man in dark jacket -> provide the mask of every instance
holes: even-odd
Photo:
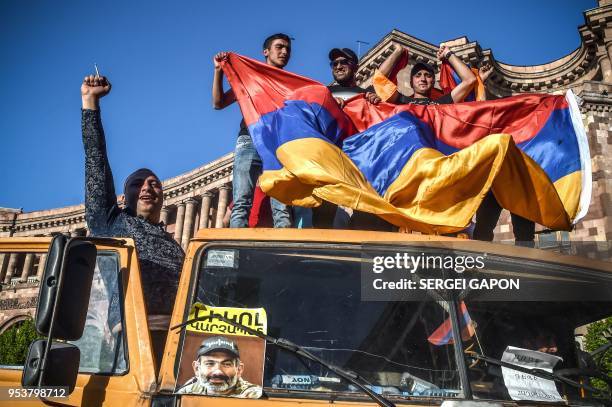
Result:
[[[106,151],[106,143],[100,115],[99,100],[110,92],[111,84],[104,76],[92,76],[85,77],[81,87],[82,103],[82,134],[85,152],[85,215],[91,236],[120,237],[128,237],[134,239],[138,255],[148,318],[155,354],[161,356],[177,289],[184,253],[181,247],[164,229],[164,225],[159,221],[163,202],[162,182],[151,170],[143,168],[132,173],[125,181],[124,190],[126,207],[122,209],[118,207],[113,178]]]

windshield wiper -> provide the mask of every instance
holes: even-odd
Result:
[[[549,380],[555,380],[580,389],[581,388],[593,393],[604,393],[604,391],[588,385],[586,385],[570,379],[564,376],[538,368],[529,368],[517,365],[486,356],[473,351],[470,351],[468,355],[469,357],[499,366],[508,368],[535,376],[541,378]]]
[[[315,362],[325,367],[339,376],[352,383],[374,400],[379,405],[383,407],[396,407],[394,403],[365,386],[362,382],[367,382],[362,377],[353,372],[334,365],[324,360],[309,352],[303,347],[292,342],[284,338],[276,338],[260,332],[249,327],[229,319],[219,314],[212,312],[210,315],[194,318],[172,327],[171,330],[179,329],[194,322],[198,322],[216,318],[250,334],[258,337],[281,348],[304,358]]]

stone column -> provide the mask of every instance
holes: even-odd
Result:
[[[11,253],[8,262],[7,270],[4,281],[5,284],[9,284],[11,279],[13,276],[16,269],[19,253]]]
[[[213,228],[217,227],[215,225],[217,214],[217,208],[216,206],[212,206],[211,209],[210,217],[209,228]]]
[[[612,41],[606,44],[606,55],[603,56],[600,61],[600,65],[602,70],[603,77],[603,81],[608,83],[612,83]]]
[[[166,230],[168,217],[169,211],[167,207],[163,207],[161,210],[160,215],[160,222],[163,222],[164,224],[164,230]]]
[[[200,211],[200,216],[199,229],[208,228],[209,226],[209,218],[210,210],[213,194],[207,191],[202,194],[202,199]]]
[[[175,225],[174,238],[177,242],[177,243],[181,244],[182,234],[185,215],[185,202],[181,202],[177,204],[177,212]]]
[[[199,230],[199,225],[200,213],[199,209],[195,211],[194,222],[194,230],[192,235],[194,236],[196,235],[198,230]]]
[[[36,276],[39,282],[41,282],[43,277],[46,261],[47,257],[47,253],[42,253],[40,257],[39,263],[38,265],[37,272]]]
[[[10,255],[9,253],[0,253],[0,281],[4,281],[4,277],[6,272]]]
[[[26,255],[20,279],[21,282],[26,282],[32,268],[34,259],[34,255],[35,254],[31,253],[26,254]]]
[[[181,245],[185,251],[193,232],[197,201],[193,198],[186,199],[186,207],[184,223],[182,234]]]
[[[223,220],[228,204],[229,193],[230,187],[226,185],[219,187],[219,195],[216,218],[215,228],[223,228]]]

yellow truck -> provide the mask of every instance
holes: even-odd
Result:
[[[341,406],[409,405],[480,406],[561,404],[578,405],[608,405],[611,379],[598,362],[605,358],[610,342],[591,354],[577,348],[574,337],[579,327],[612,316],[612,267],[609,263],[534,249],[432,236],[358,231],[275,229],[203,229],[188,246],[163,355],[154,355],[134,241],[121,238],[0,238],[0,252],[48,253],[38,301],[36,329],[53,340],[34,341],[24,366],[0,366],[0,405],[110,406],[318,406],[330,404]],[[265,309],[266,331],[253,330],[253,321],[238,320],[229,314],[208,314],[208,321],[217,318],[228,334],[241,332],[268,343],[261,355],[241,355],[241,376],[261,385],[261,397],[254,399],[215,396],[208,393],[183,391],[188,384],[202,380],[195,368],[202,345],[197,353],[190,338],[206,318],[197,318],[197,309]]]

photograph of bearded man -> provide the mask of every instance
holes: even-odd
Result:
[[[240,359],[240,354],[237,346],[234,341],[222,336],[215,336],[203,340],[197,352],[196,357],[192,364],[195,375],[178,390],[178,394],[192,394],[240,398],[261,398],[262,388],[243,379],[244,364]]]

